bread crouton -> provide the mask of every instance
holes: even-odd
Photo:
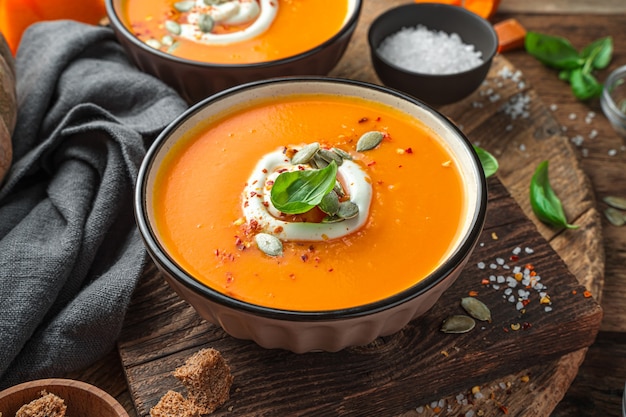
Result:
[[[22,406],[16,413],[15,417],[64,417],[67,409],[63,399],[54,394],[43,391],[40,394],[40,398],[34,400],[29,403]]]
[[[155,406],[150,409],[150,417],[200,417],[199,409],[190,401],[184,398],[180,393],[170,390],[165,394]]]

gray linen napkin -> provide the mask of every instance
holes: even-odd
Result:
[[[56,376],[88,366],[112,349],[119,334],[127,307],[147,257],[134,222],[132,196],[137,172],[148,145],[168,123],[186,109],[186,104],[175,92],[156,79],[140,72],[131,65],[110,29],[67,21],[36,23],[25,32],[16,57],[18,104],[18,120],[13,139],[14,154],[12,167],[0,189],[0,388],[32,379]]]

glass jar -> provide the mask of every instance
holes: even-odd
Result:
[[[614,128],[621,136],[626,138],[626,65],[618,68],[611,73],[605,81],[603,91],[600,99],[602,110]]]

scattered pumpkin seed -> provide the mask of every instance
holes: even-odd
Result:
[[[345,219],[337,215],[333,215],[331,216],[327,216],[322,219],[322,223],[335,223],[344,221]]]
[[[291,159],[291,163],[295,165],[304,164],[308,163],[318,151],[320,147],[319,143],[315,142],[304,146],[297,152],[294,155]]]
[[[209,33],[213,30],[215,23],[213,19],[210,15],[206,14],[202,14],[200,15],[199,15],[197,24],[199,29],[204,33]]]
[[[179,47],[180,43],[177,41],[176,40],[173,44],[168,47],[167,51],[168,53],[172,53]]]
[[[337,194],[333,191],[331,191],[323,197],[319,205],[318,206],[320,210],[327,214],[331,216],[338,214],[340,207],[339,198]]]
[[[612,196],[607,196],[603,198],[603,201],[610,206],[617,209],[626,210],[626,198],[622,197]]]
[[[165,29],[169,32],[175,35],[180,35],[182,30],[181,26],[178,22],[171,20],[166,20],[164,24]]]
[[[337,165],[337,166],[341,166],[343,162],[343,158],[341,157],[336,153],[332,151],[325,149],[319,149],[318,154],[320,157],[329,163],[333,161],[335,161]]]
[[[174,8],[179,12],[184,13],[189,11],[194,7],[195,3],[195,1],[191,0],[183,0],[185,1],[181,1],[174,3]]]
[[[331,150],[335,153],[340,157],[345,160],[352,160],[352,156],[347,152],[339,148],[332,148]]]
[[[623,226],[626,222],[626,213],[620,211],[613,207],[609,207],[604,210],[605,216],[609,221],[613,225],[618,227]]]
[[[209,6],[222,4],[230,1],[232,0],[203,0],[205,4]]]
[[[464,315],[453,315],[444,320],[441,329],[441,331],[445,333],[465,333],[470,331],[474,328],[476,323],[472,317]]]
[[[255,235],[255,240],[260,250],[266,254],[270,256],[281,256],[283,253],[283,246],[281,241],[275,236],[270,234],[264,233],[259,233]]]
[[[461,305],[467,313],[474,318],[481,321],[486,321],[491,322],[492,319],[490,310],[483,302],[478,299],[474,297],[465,297],[461,299]]]
[[[144,43],[150,47],[151,47],[155,49],[160,49],[162,45],[161,46],[161,42],[155,39],[149,39]]]
[[[340,203],[338,208],[337,215],[344,219],[350,219],[355,217],[358,215],[359,211],[358,205],[350,201]]]
[[[359,152],[365,151],[373,149],[380,144],[383,138],[384,138],[384,134],[378,131],[370,131],[362,135],[359,139],[356,146],[356,150]]]

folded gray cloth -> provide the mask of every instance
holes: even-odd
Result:
[[[0,189],[0,388],[36,378],[57,376],[88,366],[114,348],[133,290],[148,259],[134,222],[132,199],[137,172],[147,147],[163,128],[188,107],[177,94],[158,80],[137,70],[129,62],[111,29],[66,21],[36,23],[25,32],[16,57],[18,108],[18,119],[13,139],[14,154],[12,167]]]

